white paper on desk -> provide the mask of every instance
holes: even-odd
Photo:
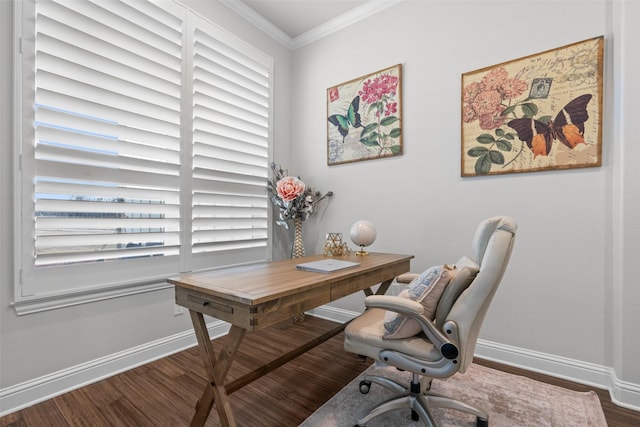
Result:
[[[296,269],[307,271],[323,273],[327,273],[353,267],[361,265],[356,262],[347,261],[331,259],[324,259],[317,261],[309,262],[296,265]]]

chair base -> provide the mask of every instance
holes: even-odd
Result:
[[[419,418],[427,427],[438,427],[431,411],[434,408],[441,408],[452,409],[471,414],[476,416],[476,423],[478,427],[488,427],[488,413],[481,409],[458,400],[427,391],[421,391],[421,383],[425,379],[413,373],[413,379],[409,388],[397,382],[384,377],[369,375],[365,376],[365,380],[361,382],[360,389],[362,393],[368,393],[368,387],[363,387],[363,383],[374,382],[400,394],[395,396],[373,408],[369,413],[358,419],[355,427],[365,427],[366,423],[380,415],[390,411],[401,409],[412,409],[412,419],[416,420]]]

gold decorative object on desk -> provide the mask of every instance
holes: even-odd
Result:
[[[351,251],[348,246],[346,242],[343,242],[342,233],[327,233],[323,256],[341,256],[350,255]]]

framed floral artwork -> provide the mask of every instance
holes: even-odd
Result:
[[[467,73],[462,75],[461,140],[461,176],[472,176],[600,166],[602,162],[602,109],[604,37],[600,36],[518,59]]]
[[[327,89],[327,164],[331,165],[402,155],[402,125],[401,84],[401,63],[393,66],[352,80]]]

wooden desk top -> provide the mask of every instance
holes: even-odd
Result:
[[[301,263],[319,260],[328,258],[321,255],[234,267],[208,272],[182,275],[167,280],[176,286],[176,302],[190,309],[233,323],[249,330],[259,329],[379,283],[390,280],[397,276],[410,270],[411,255],[371,253],[367,256],[347,256],[330,258],[359,262],[358,266],[330,273],[319,273],[297,270],[295,266]]]

